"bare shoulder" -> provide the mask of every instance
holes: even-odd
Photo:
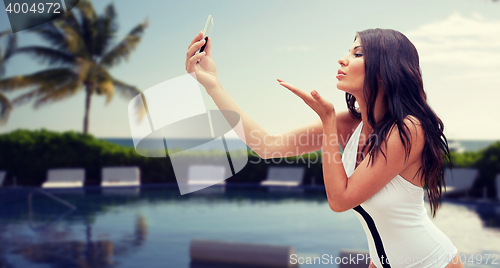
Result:
[[[409,123],[410,124],[421,126],[420,120],[419,120],[415,117],[411,115],[407,115],[405,119],[404,120],[404,121],[407,125],[407,127]]]
[[[408,134],[414,135],[418,135],[423,136],[424,131],[420,122],[417,118],[411,115],[407,115],[403,120],[403,122],[409,132]],[[395,136],[399,136],[399,132],[396,124],[393,124],[389,132],[389,136],[391,136],[395,134],[398,134]],[[393,133],[393,131],[395,131],[398,133]],[[413,141],[414,137],[412,137]]]
[[[409,115],[403,119],[405,127],[405,131],[410,141],[410,152],[409,159],[413,162],[419,160],[425,144],[425,136],[424,130],[419,120],[413,116]],[[401,138],[402,137],[404,138],[405,136],[401,134],[395,124],[389,132],[388,138],[388,143],[402,143]]]
[[[411,115],[408,115],[403,121],[408,129],[411,135],[412,135],[411,139],[416,142],[419,143],[425,141],[424,136],[424,130],[420,121],[415,117]]]
[[[355,118],[348,112],[350,111],[345,111],[338,113],[336,116],[337,124],[337,128],[339,137],[339,141],[341,145],[342,150],[344,150],[345,146],[352,135],[352,134],[361,121],[361,119]]]

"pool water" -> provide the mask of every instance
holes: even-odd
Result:
[[[336,213],[329,210],[324,190],[286,191],[269,191],[264,188],[248,188],[226,187],[224,192],[215,186],[202,191],[181,196],[176,187],[149,188],[118,190],[110,193],[94,189],[75,192],[57,192],[53,194],[70,204],[65,205],[38,192],[30,190],[15,191],[7,190],[0,191],[0,267],[190,267],[189,244],[192,239],[203,239],[293,246],[298,256],[309,257],[327,255],[338,256],[341,249],[368,250],[366,237],[354,211]],[[466,267],[500,267],[500,230],[497,204],[460,203],[444,201],[433,221],[453,242],[465,257],[488,254],[492,254],[487,265],[484,255],[480,264],[478,259],[464,265]],[[299,267],[331,267],[317,262],[316,264],[303,264]],[[491,263],[496,253],[496,264]],[[75,206],[75,211],[68,205]]]

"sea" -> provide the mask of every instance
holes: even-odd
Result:
[[[173,148],[192,148],[193,144],[197,144],[197,150],[204,151],[208,151],[214,149],[218,149],[217,144],[211,143],[207,143],[206,140],[186,139],[169,139],[167,143],[167,149],[170,149],[169,144],[175,144]],[[134,144],[132,138],[97,138],[103,140],[123,146],[128,147],[134,147]],[[240,139],[230,139],[226,138],[226,143],[229,148],[241,148],[240,144],[242,144]],[[144,145],[146,149],[158,149],[156,148],[152,148],[147,145],[156,144],[165,144],[159,139],[145,139]],[[249,149],[248,145],[246,149]]]
[[[474,152],[486,148],[492,144],[500,140],[454,140],[454,142],[458,142],[458,146],[464,149],[462,151],[470,151]],[[98,138],[103,140],[123,146],[130,147],[134,147],[134,144],[132,138]],[[200,150],[205,150],[207,151],[213,149],[217,149],[212,145],[208,143],[200,143],[201,145],[197,148]],[[188,140],[189,139],[174,139],[175,144],[181,144],[179,145],[191,143],[194,141],[192,139]],[[231,147],[230,144],[238,145],[241,141],[238,139],[226,139],[228,146]]]

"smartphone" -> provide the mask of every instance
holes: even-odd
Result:
[[[211,15],[209,15],[203,31],[203,38],[204,38],[206,42],[205,43],[199,50],[199,52],[203,52],[208,41],[208,35],[210,34],[213,27],[213,16]]]

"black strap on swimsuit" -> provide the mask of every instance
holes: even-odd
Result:
[[[373,238],[378,256],[383,267],[385,268],[389,268],[391,267],[387,260],[387,256],[384,249],[381,238],[378,232],[374,222],[372,218],[360,205],[357,206],[352,209],[354,210],[360,214],[364,219],[368,226]],[[386,261],[384,263],[384,259],[385,257]]]

